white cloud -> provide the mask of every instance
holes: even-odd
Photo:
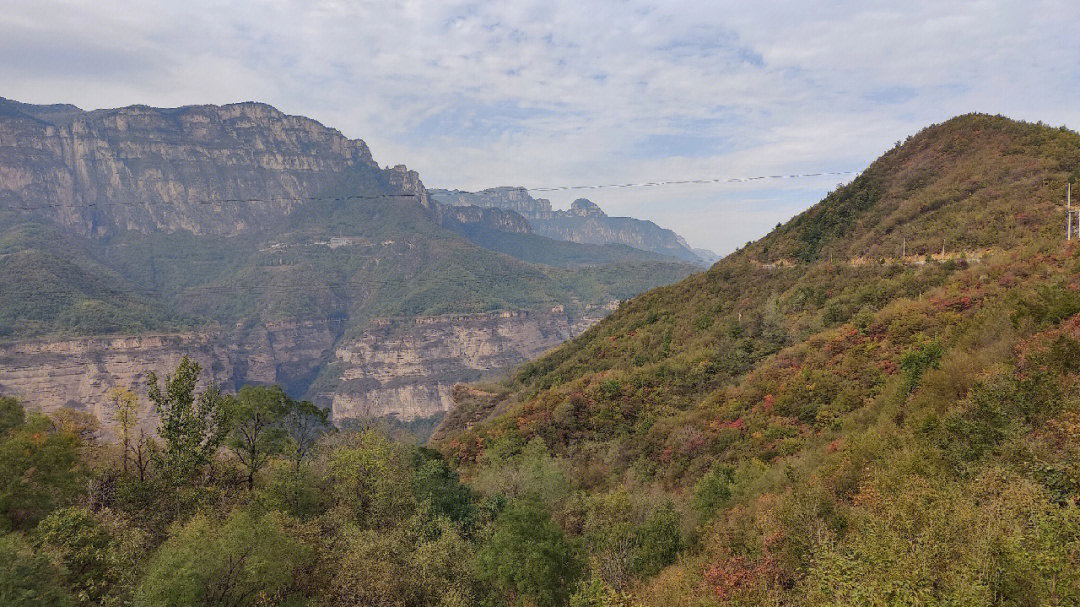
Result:
[[[142,103],[157,105],[262,100],[291,113],[310,115],[370,144],[380,163],[409,163],[432,186],[478,188],[499,185],[553,185],[749,175],[860,168],[898,140],[927,124],[966,111],[983,111],[1080,126],[1080,39],[1071,30],[1080,20],[1080,7],[1070,1],[887,3],[725,3],[524,1],[503,3],[347,1],[295,2],[48,2],[15,0],[0,15],[0,94],[28,102],[71,102],[87,108]],[[811,203],[836,184],[834,178],[793,185],[772,183],[588,192],[608,212],[645,216],[685,234],[693,244],[728,250]],[[550,196],[557,205],[566,205],[577,193]]]

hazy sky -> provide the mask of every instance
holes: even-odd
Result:
[[[160,106],[257,100],[315,118],[369,144],[381,165],[404,163],[418,171],[427,186],[473,189],[503,185],[548,186],[729,177],[861,169],[894,143],[930,123],[975,110],[1074,128],[1080,127],[1080,2],[1065,0],[1010,2],[595,2],[546,0],[489,2],[107,2],[4,1],[0,16],[0,96],[36,103],[70,102],[87,109],[140,103]],[[685,235],[692,244],[726,252],[817,201],[840,180],[834,177],[734,185],[701,185],[543,194],[562,208],[578,195],[586,195],[610,213],[648,218]]]

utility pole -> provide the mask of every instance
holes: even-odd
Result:
[[[1071,181],[1067,185],[1066,217],[1067,222],[1066,231],[1066,239],[1071,241],[1072,229],[1071,231],[1072,223],[1071,196]]]

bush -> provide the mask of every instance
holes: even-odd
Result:
[[[7,607],[67,607],[74,604],[73,597],[63,588],[60,570],[41,554],[35,553],[19,534],[6,534],[0,536],[0,605]]]
[[[697,483],[694,488],[691,501],[693,509],[703,521],[711,520],[731,497],[735,473],[733,467],[722,464],[717,464],[704,476]]]
[[[526,498],[507,507],[495,521],[495,530],[490,542],[484,545],[476,557],[480,577],[497,588],[508,598],[526,598],[539,607],[555,607],[566,603],[574,586],[584,571],[585,565],[577,545],[566,538],[562,530],[551,519],[549,512],[542,502],[534,498]]]
[[[941,358],[944,352],[944,348],[938,338],[909,350],[903,354],[900,361],[900,366],[904,373],[905,385],[906,389],[910,394],[916,387],[923,374],[927,369],[939,367]]]
[[[148,607],[186,607],[192,605],[228,605],[242,607],[284,597],[291,585],[294,571],[310,559],[310,550],[289,536],[278,514],[269,514],[258,517],[244,511],[235,511],[222,521],[200,513],[185,525],[175,527],[169,538],[155,554],[138,589],[138,602]]]

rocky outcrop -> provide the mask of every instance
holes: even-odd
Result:
[[[515,211],[493,207],[438,205],[438,212],[442,225],[451,229],[459,230],[465,227],[478,226],[509,233],[524,234],[532,234],[533,230],[527,220],[521,215]]]
[[[430,189],[431,197],[439,204],[450,206],[490,207],[511,210],[522,215],[536,234],[554,239],[594,245],[621,244],[701,265],[707,265],[711,260],[705,259],[692,249],[681,236],[650,221],[626,217],[610,217],[595,203],[585,198],[574,200],[569,210],[552,210],[550,200],[532,198],[525,188],[501,187],[476,192]]]
[[[106,407],[106,392],[113,387],[123,387],[145,395],[147,372],[152,370],[160,374],[171,372],[185,354],[203,366],[203,384],[214,381],[228,388],[234,387],[235,368],[230,362],[227,349],[215,334],[169,334],[125,337],[92,337],[55,341],[39,341],[0,345],[0,392],[22,398],[32,407],[49,412],[62,407],[68,407],[94,414],[108,426],[111,418]]]
[[[353,140],[308,118],[287,115],[267,105],[255,103],[163,109],[140,106],[85,112],[73,106],[36,106],[0,99],[0,207],[27,210],[52,219],[79,234],[102,234],[118,228],[146,232],[158,230],[230,235],[245,232],[281,217],[306,200],[329,191],[347,175],[365,175],[375,183],[397,178],[404,185],[412,178],[404,168],[392,175],[382,175],[364,141]]]
[[[545,311],[516,310],[477,314],[379,320],[357,337],[340,342],[328,367],[338,374],[324,389],[312,389],[315,402],[331,407],[335,419],[393,415],[406,421],[447,411],[453,406],[452,389],[458,383],[477,380],[504,371],[578,335],[601,319],[614,305],[585,310],[583,314],[572,318],[561,305]]]
[[[534,199],[525,188],[517,187],[498,187],[475,192],[471,192],[456,190],[434,189],[429,190],[432,197],[438,202],[452,206],[472,206],[507,209],[517,212],[527,218],[531,218],[536,214],[552,213],[551,202],[545,199]]]
[[[88,337],[0,344],[0,393],[24,398],[32,406],[49,412],[65,406],[91,413],[110,426],[105,394],[111,387],[124,387],[144,396],[148,370],[163,375],[172,371],[185,354],[203,365],[203,384],[212,381],[231,391],[244,384],[281,384],[330,408],[335,419],[392,415],[406,421],[449,411],[453,401],[450,393],[454,385],[503,371],[585,331],[613,308],[614,304],[570,315],[560,305],[545,311],[514,310],[475,314],[376,320],[355,338],[339,338],[333,321],[285,322],[231,330],[118,337]],[[311,385],[320,369],[325,374]]]
[[[598,205],[587,199],[577,199],[572,202],[569,212],[570,215],[583,218],[588,217],[606,217],[606,215]]]

